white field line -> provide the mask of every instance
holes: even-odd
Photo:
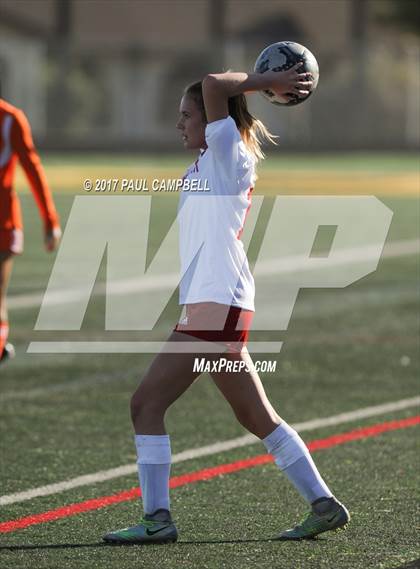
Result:
[[[257,264],[254,274],[255,278],[281,274],[296,273],[302,271],[319,270],[317,263],[311,264],[309,260],[301,255],[294,255],[276,259],[268,259]],[[378,251],[382,249],[381,245],[375,244],[365,245],[365,246],[338,250],[328,261],[328,266],[331,267],[345,266],[354,263],[371,261],[378,258]],[[401,241],[390,242],[384,249],[378,260],[382,258],[389,258],[419,253],[420,249],[420,240]]]
[[[79,379],[70,381],[55,383],[41,387],[27,388],[24,385],[21,390],[0,391],[0,405],[6,401],[21,400],[28,400],[66,391],[72,391],[97,385],[115,382],[119,381],[122,382],[136,378],[140,379],[143,370],[137,366],[121,372],[115,372],[108,374],[103,372],[90,374]],[[328,300],[328,304],[319,301],[314,309],[312,302],[308,302],[303,299],[300,301],[299,310],[293,317],[294,319],[311,316],[312,317],[325,314],[327,309],[331,314],[335,314],[342,310],[350,310],[353,304],[356,307],[379,306],[379,295],[384,295],[383,291],[376,289],[372,289],[368,293],[360,292],[351,297],[347,297],[346,303],[342,305],[332,304]],[[411,300],[414,296],[416,300],[418,296],[417,290],[413,290],[412,295],[396,295],[392,290],[387,295],[383,301],[388,307],[405,300]]]
[[[0,506],[22,502],[33,498],[55,494],[78,487],[94,484],[124,476],[134,474],[137,470],[136,464],[131,463],[119,467],[81,476],[68,480],[35,488],[22,492],[0,496]],[[382,414],[401,410],[420,405],[420,396],[359,409],[329,417],[313,419],[302,423],[296,423],[292,425],[298,432],[309,431],[328,426],[333,426]],[[215,454],[260,442],[258,438],[250,433],[233,439],[221,441],[201,447],[189,449],[173,455],[172,462],[177,463]]]
[[[94,294],[105,294],[108,285],[108,291],[115,295],[123,295],[135,292],[143,292],[174,288],[179,284],[179,273],[169,273],[157,275],[145,275],[139,278],[116,281],[109,283],[100,283],[96,286]],[[281,259],[270,259],[257,265],[256,278],[306,270],[317,269],[319,265],[309,266],[307,260],[297,255]],[[337,266],[376,259],[378,247],[374,245],[343,250],[334,255],[334,265]],[[420,240],[403,240],[386,244],[381,258],[390,258],[408,255],[417,254],[420,249]],[[43,299],[44,293],[31,293],[31,294],[11,296],[8,299],[8,306],[12,309],[20,309],[40,306]],[[48,297],[49,305],[75,302],[81,298],[85,298],[86,290],[66,289],[65,290],[49,293]]]
[[[117,371],[107,374],[103,373],[94,373],[90,375],[82,377],[76,380],[52,384],[42,387],[26,388],[19,391],[15,390],[6,391],[0,394],[0,404],[10,401],[17,400],[23,401],[51,395],[65,391],[77,391],[83,388],[115,382],[124,382],[137,377],[139,382],[141,375],[141,371],[138,365],[123,371]]]
[[[21,390],[0,391],[0,405],[6,401],[21,400],[27,400],[65,391],[72,391],[90,387],[95,385],[99,385],[103,383],[122,382],[138,377],[143,373],[141,368],[137,366],[121,372],[115,372],[108,374],[103,372],[90,374],[76,380],[50,384],[40,387],[28,388],[24,386]],[[338,305],[334,302],[332,307],[330,301],[326,304],[321,301],[319,301],[314,309],[312,302],[308,302],[303,299],[300,301],[299,310],[293,317],[294,319],[311,316],[312,317],[325,314],[327,309],[331,314],[335,314],[342,310],[349,310],[353,305],[356,307],[377,306],[381,303],[385,303],[388,307],[400,302],[407,300],[411,300],[414,294],[417,300],[418,294],[416,289],[410,295],[395,295],[395,292],[391,291],[379,302],[379,296],[385,294],[378,289],[372,289],[368,293],[360,292],[351,297],[347,297],[345,305]]]

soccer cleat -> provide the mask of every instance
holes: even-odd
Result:
[[[139,525],[126,528],[109,533],[104,536],[103,540],[108,543],[121,544],[135,544],[158,543],[165,543],[176,542],[178,535],[176,527],[171,518],[169,512],[161,509],[156,511],[153,515],[146,514]]]
[[[286,530],[279,535],[278,539],[283,540],[291,540],[312,539],[317,535],[324,532],[333,530],[343,529],[350,520],[350,514],[344,506],[333,498],[326,498],[318,501],[312,505],[312,510],[303,521],[294,528]]]
[[[7,360],[12,359],[15,357],[15,351],[14,347],[11,343],[7,343],[4,347],[3,351],[0,358],[0,364],[4,364]]]

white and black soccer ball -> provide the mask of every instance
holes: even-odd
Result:
[[[280,96],[269,90],[260,91],[262,95],[275,105],[292,106],[299,104],[308,99],[317,86],[319,77],[319,70],[317,61],[313,54],[305,47],[297,43],[290,41],[283,41],[272,44],[264,49],[258,57],[253,70],[258,73],[263,73],[269,70],[276,71],[284,71],[289,69],[299,62],[303,62],[303,64],[298,70],[299,73],[310,72],[313,77],[313,84],[309,94],[303,97],[291,93],[286,96]]]

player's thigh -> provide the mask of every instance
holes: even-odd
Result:
[[[230,360],[244,362],[248,369],[244,368],[236,372],[212,372],[211,376],[216,385],[235,412],[239,416],[252,418],[254,420],[272,420],[278,422],[280,418],[269,401],[260,378],[253,365],[252,360],[246,347],[239,353],[226,354],[223,356]]]
[[[189,335],[178,332],[172,332],[163,349],[154,359],[146,372],[133,396],[132,405],[135,406],[146,404],[150,406],[166,409],[177,399],[182,395],[200,374],[200,372],[194,371],[194,362],[196,358],[205,356],[198,349],[202,346],[202,342]],[[185,343],[187,342],[191,344],[197,343],[197,352],[193,352],[184,351],[182,347],[175,353],[170,352],[177,343]]]

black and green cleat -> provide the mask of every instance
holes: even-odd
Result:
[[[176,527],[171,518],[169,513],[165,510],[159,510],[152,515],[145,515],[140,524],[119,530],[106,534],[103,538],[104,541],[111,544],[136,544],[167,543],[176,542],[178,535]]]
[[[327,531],[343,530],[350,520],[350,514],[344,505],[332,498],[325,498],[312,505],[312,509],[302,522],[293,528],[286,530],[279,535],[276,539],[283,540],[294,540],[311,539],[320,534]]]

